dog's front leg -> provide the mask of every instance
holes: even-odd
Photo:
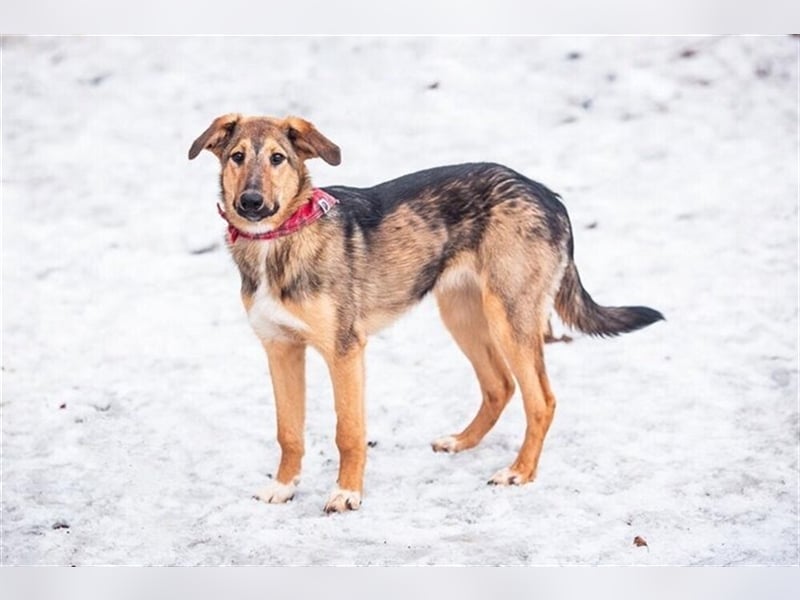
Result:
[[[366,458],[366,441],[364,407],[364,343],[358,343],[345,353],[339,353],[326,357],[332,380],[337,421],[336,434],[336,442],[340,456],[338,487],[331,494],[323,510],[328,513],[356,510],[360,507]]]
[[[267,353],[275,400],[277,419],[277,437],[281,450],[281,459],[275,479],[263,490],[257,494],[258,498],[269,503],[283,503],[293,498],[299,478],[304,450],[305,393],[305,359],[306,345],[281,341],[271,341],[263,343]]]

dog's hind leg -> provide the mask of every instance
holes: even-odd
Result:
[[[469,280],[458,286],[436,291],[436,295],[442,319],[458,345],[471,362],[480,384],[482,399],[480,407],[472,421],[461,433],[440,438],[432,443],[433,450],[439,452],[456,452],[476,446],[497,421],[514,392],[515,384],[504,358],[491,337],[488,323],[484,314],[479,286]]]
[[[255,497],[269,503],[283,503],[293,498],[299,478],[304,450],[305,393],[305,345],[278,341],[264,342],[264,347],[267,352],[275,400],[277,419],[277,437],[281,450],[281,459],[275,479]]]
[[[569,343],[573,341],[573,338],[567,335],[563,334],[557,338],[553,334],[552,322],[548,319],[547,324],[543,337],[544,343],[549,344],[562,342],[565,343]]]
[[[536,319],[537,309],[529,313],[534,323],[520,322],[511,318],[505,301],[498,296],[487,291],[484,295],[484,305],[493,334],[499,343],[520,387],[526,418],[526,430],[524,439],[516,460],[508,467],[500,470],[489,480],[489,484],[516,485],[527,483],[535,478],[544,439],[552,421],[556,403],[545,370],[543,350],[543,341],[546,318]]]

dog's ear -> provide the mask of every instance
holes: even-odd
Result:
[[[240,115],[236,113],[230,113],[216,118],[208,128],[194,141],[189,150],[188,157],[190,160],[195,158],[203,149],[208,149],[219,158],[237,123],[240,119]]]
[[[309,158],[320,157],[328,163],[334,166],[340,164],[341,160],[340,148],[318,131],[312,123],[297,117],[289,117],[284,120],[286,134],[300,157],[304,160]]]

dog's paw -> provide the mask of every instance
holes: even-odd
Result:
[[[276,481],[272,481],[263,489],[253,496],[253,498],[267,503],[274,504],[284,503],[293,500],[299,479],[295,478],[292,482],[285,484]]]
[[[434,452],[454,453],[460,451],[462,448],[456,436],[452,435],[448,435],[434,440],[431,445]]]
[[[517,485],[522,485],[532,480],[532,476],[527,476],[514,470],[510,467],[506,467],[495,473],[487,482],[490,485],[500,485],[504,486]]]
[[[361,503],[361,494],[357,491],[338,488],[331,493],[331,494],[324,508],[325,513],[343,512],[349,510],[359,510]]]

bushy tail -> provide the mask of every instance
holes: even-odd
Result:
[[[596,304],[587,291],[583,288],[574,262],[571,257],[555,299],[555,310],[567,325],[590,335],[599,336],[614,336],[642,328],[665,318],[659,311],[643,306],[619,307],[606,307]]]

